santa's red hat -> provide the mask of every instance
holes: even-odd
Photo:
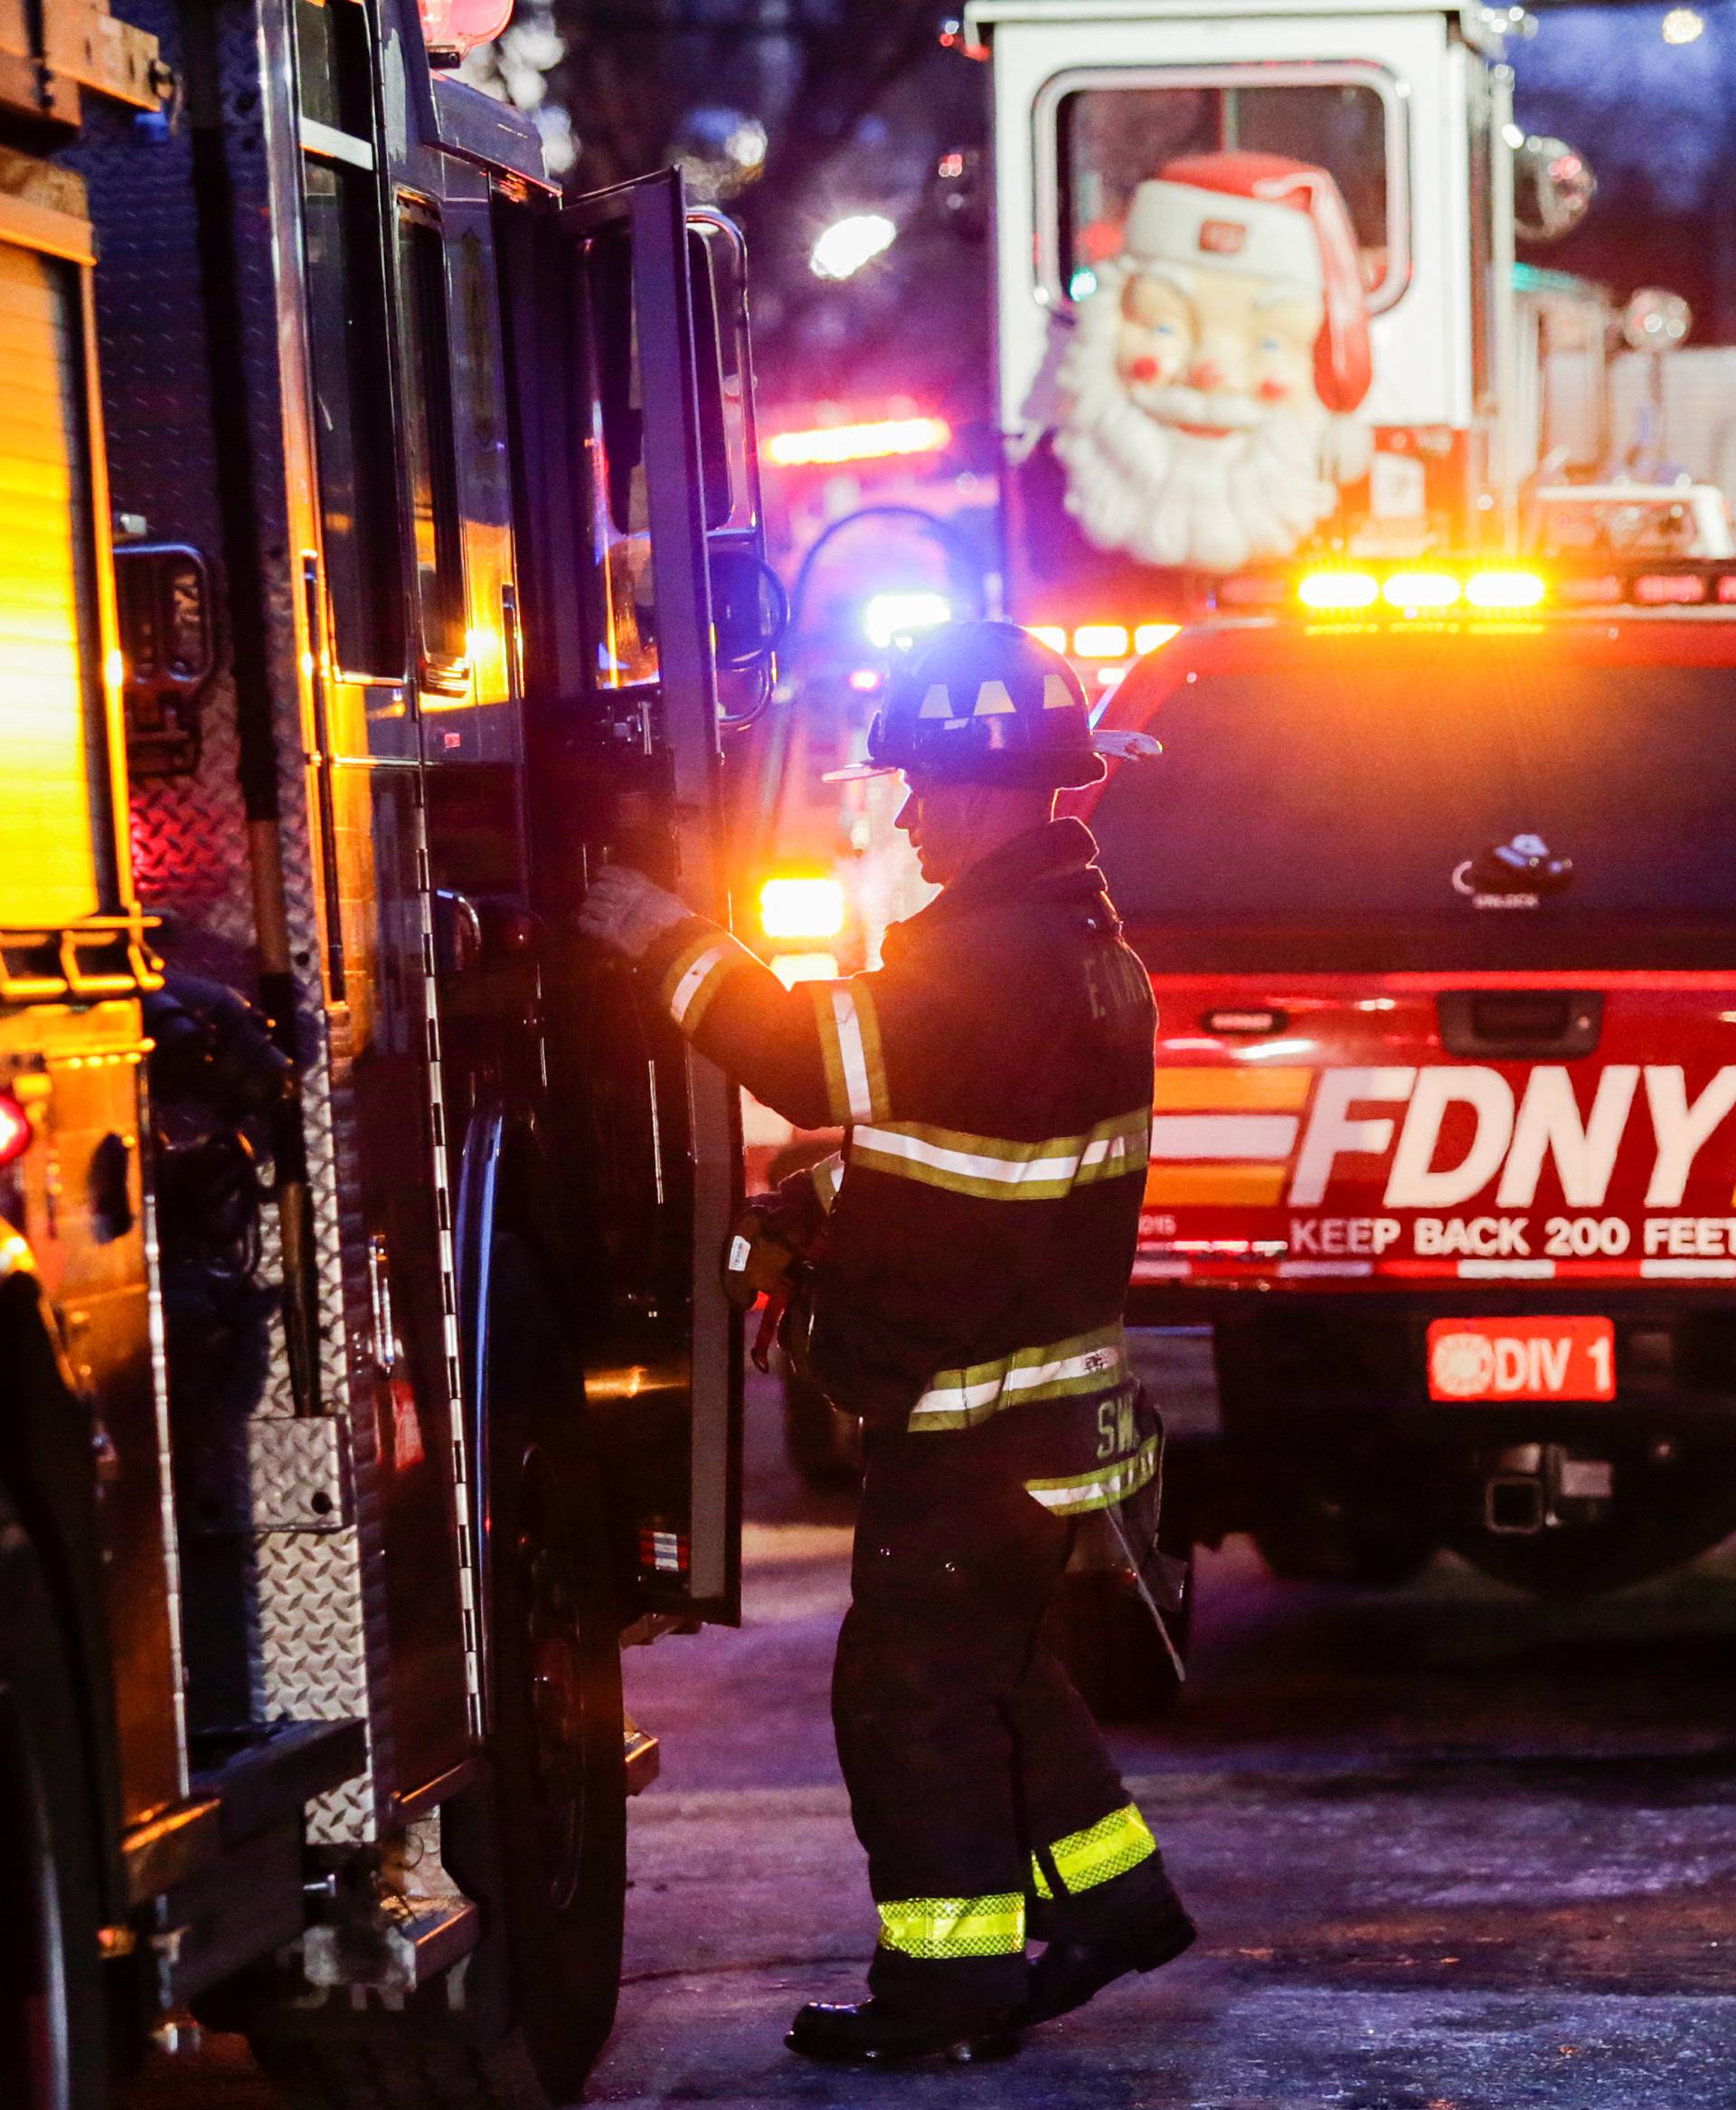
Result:
[[[1372,379],[1367,317],[1357,247],[1342,196],[1329,172],[1290,157],[1251,151],[1229,150],[1175,158],[1134,192],[1124,237],[1124,251],[1137,260],[1161,261],[1261,277],[1323,297],[1324,320],[1315,348],[1315,381],[1321,402],[1331,412],[1351,412],[1364,400]]]

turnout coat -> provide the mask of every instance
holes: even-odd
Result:
[[[1122,936],[1084,825],[1064,818],[1024,834],[966,870],[933,904],[887,933],[882,968],[840,982],[784,985],[724,930],[694,917],[661,936],[640,971],[696,1048],[799,1127],[844,1126],[842,1157],[816,1170],[814,1192],[830,1218],[814,1287],[811,1367],[829,1396],[877,1428],[942,1438],[973,1431],[972,1448],[1013,1469],[1045,1508],[1072,1515],[1125,1500],[1156,1471],[1158,1442],[1128,1367],[1121,1329],[1149,1150],[1155,1015],[1147,975]]]

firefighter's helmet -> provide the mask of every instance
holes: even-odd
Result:
[[[904,770],[947,781],[1015,788],[1054,789],[1094,784],[1106,771],[1093,738],[1084,687],[1068,660],[1022,629],[1003,621],[978,620],[947,623],[896,650],[892,661],[884,705],[868,728],[866,761],[828,773],[827,781]]]

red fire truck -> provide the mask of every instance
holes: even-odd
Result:
[[[687,211],[675,174],[563,204],[527,120],[458,82],[449,12],[362,0],[139,0],[125,26],[99,9],[50,0],[0,26],[0,346],[4,776],[0,821],[0,2093],[7,2110],[98,2110],[116,2066],[196,2012],[242,2030],[296,2102],[568,2102],[609,2028],[619,1968],[626,1793],[655,1771],[656,1742],[622,1717],[620,1644],[738,1616],[739,1347],[714,1262],[740,1187],[737,1101],[574,935],[571,913],[599,862],[631,859],[721,914],[720,709],[757,697],[767,662],[741,248],[727,222]]]
[[[1135,1317],[1209,1323],[1214,1340],[1223,1434],[1185,1452],[1172,1481],[1190,1538],[1248,1529],[1278,1574],[1392,1583],[1447,1546],[1500,1579],[1537,1591],[1580,1592],[1633,1583],[1736,1530],[1736,901],[1722,837],[1736,731],[1736,568],[1710,564],[1543,572],[1442,563],[1383,570],[1342,566],[1300,578],[1286,608],[1194,626],[1129,674],[1107,719],[1163,738],[1161,764],[1120,771],[1080,805],[1099,837],[1112,892],[1150,969],[1160,1015],[1154,1140],[1135,1285]]]

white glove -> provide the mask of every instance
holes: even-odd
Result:
[[[685,904],[636,870],[622,866],[608,866],[592,881],[577,916],[579,930],[631,960],[638,960],[659,935],[693,913]]]

